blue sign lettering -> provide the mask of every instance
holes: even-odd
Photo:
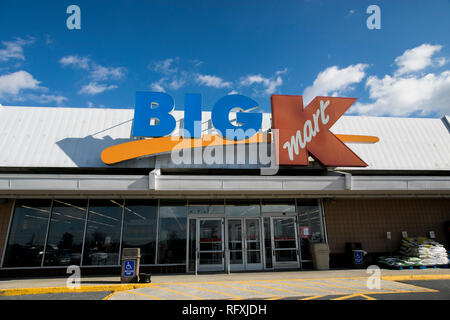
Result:
[[[255,113],[245,112],[246,110],[257,107],[258,103],[251,98],[241,95],[228,95],[216,101],[218,102],[213,106],[211,118],[213,124],[221,135],[229,139],[239,140],[249,138],[255,134],[260,130],[262,123],[262,113]],[[132,133],[133,136],[147,137],[160,137],[168,135],[176,128],[176,120],[170,113],[174,107],[174,100],[170,95],[160,92],[136,92],[135,105],[135,109]],[[201,94],[185,94],[184,138],[201,138]],[[236,112],[236,126],[229,120],[229,112],[235,108],[239,108],[241,111]]]

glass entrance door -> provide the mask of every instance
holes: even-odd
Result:
[[[227,220],[227,245],[229,260],[229,266],[231,271],[259,270],[263,269],[261,251],[261,238],[260,219],[256,218],[234,218]]]
[[[244,236],[243,227],[243,219],[231,219],[227,221],[227,229],[228,241],[227,246],[228,251],[229,267],[231,271],[240,271],[245,270],[244,255],[244,247],[243,234]]]
[[[299,268],[299,257],[296,225],[294,217],[272,217],[272,237],[273,259],[273,265],[275,269],[284,268]]]
[[[223,219],[206,218],[208,219],[199,219],[197,225],[197,237],[198,259],[197,257],[198,265],[198,271],[224,271],[224,252],[223,229]]]

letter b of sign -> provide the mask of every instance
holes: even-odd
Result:
[[[68,14],[72,14],[67,18],[66,22],[66,25],[69,30],[77,29],[81,29],[81,11],[79,6],[75,5],[70,5],[69,7],[68,5],[66,12]]]
[[[140,136],[161,137],[169,134],[176,128],[176,122],[174,118],[170,113],[174,107],[174,101],[170,95],[160,92],[136,92],[135,109],[134,119],[132,132],[133,136]]]
[[[366,12],[367,14],[371,14],[367,19],[366,24],[368,29],[372,30],[375,29],[381,29],[381,10],[379,6],[375,5],[371,5],[367,8]]]

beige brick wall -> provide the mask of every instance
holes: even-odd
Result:
[[[450,251],[444,233],[444,222],[450,220],[450,199],[339,199],[324,201],[324,207],[329,245],[332,253],[345,253],[345,242],[360,242],[365,250],[369,252],[388,252],[398,250],[400,243],[402,231],[407,231],[409,236],[428,236],[428,231],[435,231],[437,241],[446,245],[446,249]],[[386,231],[392,232],[392,240],[386,240]]]
[[[8,227],[9,225],[12,206],[14,202],[12,199],[2,200],[0,202],[0,259],[2,258]],[[7,202],[2,202],[2,201],[6,201]]]

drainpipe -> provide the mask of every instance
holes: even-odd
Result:
[[[156,182],[157,176],[161,175],[161,169],[153,169],[149,174],[149,189],[152,190],[156,190],[157,188],[157,180]]]
[[[352,190],[352,174],[347,172],[338,171],[334,171],[343,174],[345,179],[345,189],[348,190]]]

